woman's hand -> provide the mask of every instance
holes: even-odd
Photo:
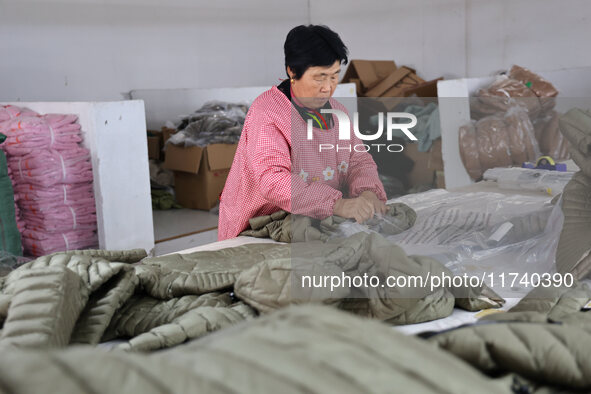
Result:
[[[362,197],[347,199],[340,199],[335,202],[333,209],[333,214],[346,218],[350,218],[355,219],[358,223],[362,223],[371,218],[372,218],[376,211],[375,212],[374,204],[367,199]]]
[[[360,196],[361,198],[365,198],[367,200],[372,204],[374,208],[374,212],[377,213],[385,214],[386,213],[388,209],[385,203],[380,200],[374,192],[367,190],[363,192],[362,192]]]

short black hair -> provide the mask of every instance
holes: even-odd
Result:
[[[346,65],[348,61],[348,50],[338,34],[326,26],[320,25],[301,25],[292,29],[288,34],[284,46],[286,73],[288,65],[295,74],[295,79],[300,79],[305,72],[309,67],[320,66],[331,66],[337,60]]]

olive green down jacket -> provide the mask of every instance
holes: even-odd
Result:
[[[0,347],[61,347],[71,344],[93,344],[115,339],[126,339],[119,347],[136,350],[152,350],[172,346],[255,316],[296,303],[318,303],[331,304],[357,314],[397,324],[422,322],[448,316],[456,305],[472,310],[499,306],[503,301],[488,288],[449,289],[445,288],[357,288],[342,286],[331,291],[329,287],[309,288],[298,286],[298,279],[302,274],[361,275],[366,273],[378,276],[416,276],[422,278],[439,273],[452,274],[437,261],[419,256],[407,256],[402,250],[377,234],[360,233],[348,238],[283,245],[271,244],[253,244],[215,251],[147,258],[143,251],[110,252],[89,250],[60,253],[39,258],[20,267],[0,281]]]
[[[292,392],[542,393],[591,390],[591,317],[582,310],[591,298],[591,292],[586,285],[533,292],[509,312],[490,315],[482,323],[429,335],[427,340],[406,336],[379,322],[406,323],[444,317],[454,304],[476,309],[501,303],[489,289],[468,289],[456,298],[450,289],[440,288],[416,293],[406,289],[366,289],[342,287],[334,292],[293,288],[301,272],[412,275],[442,272],[446,269],[434,260],[407,255],[379,235],[362,233],[348,238],[288,245],[254,244],[212,252],[145,258],[143,251],[110,252],[86,251],[62,253],[37,259],[1,278],[0,313],[0,393],[57,392],[61,393],[96,392],[165,393]],[[115,338],[129,339],[110,351],[88,345]],[[171,349],[149,354],[124,350],[153,350],[167,347]],[[79,344],[65,349],[54,349],[70,344]]]

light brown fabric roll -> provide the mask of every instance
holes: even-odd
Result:
[[[477,140],[476,130],[473,122],[460,127],[459,134],[460,155],[465,168],[472,179],[476,180],[483,175],[483,171],[480,165]]]
[[[490,168],[508,166],[512,163],[509,147],[508,137],[505,123],[503,119],[496,116],[491,116],[482,119],[476,123],[477,139],[480,165],[483,171]]]

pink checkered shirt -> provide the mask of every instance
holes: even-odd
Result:
[[[313,140],[306,140],[306,124],[287,97],[275,86],[259,96],[253,103],[248,112],[230,172],[221,197],[219,215],[218,240],[233,238],[249,227],[249,219],[281,210],[322,219],[332,215],[335,202],[343,196],[342,190],[350,197],[356,197],[366,190],[372,191],[383,201],[387,201],[383,186],[379,179],[376,165],[368,152],[356,152],[351,146],[363,143],[351,132],[351,141],[338,141],[338,118],[334,117],[334,128],[327,130],[313,129]],[[346,149],[319,150],[319,144],[345,145]],[[345,106],[331,98],[330,103],[333,108],[346,112]]]

